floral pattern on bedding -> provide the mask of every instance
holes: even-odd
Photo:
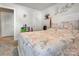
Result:
[[[21,33],[22,36],[29,39],[25,39],[27,40],[31,43],[33,47],[37,46],[38,47],[41,49],[45,49],[49,47],[49,46],[57,43],[58,42],[62,41],[63,42],[68,42],[66,41],[70,42],[74,41],[72,39],[76,38],[75,37],[72,33],[72,31],[71,30],[63,29],[59,29],[57,30],[53,29],[49,29],[44,31],[39,31],[31,32]],[[74,30],[74,32],[75,32],[75,31]]]

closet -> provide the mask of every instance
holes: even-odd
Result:
[[[14,11],[10,9],[0,7],[0,36],[14,36]]]

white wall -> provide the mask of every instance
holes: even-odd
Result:
[[[62,4],[57,4],[51,7],[47,8],[48,9],[41,11],[43,12],[43,16],[44,15],[49,13],[52,17],[52,20],[55,22],[59,22],[63,21],[74,20],[74,18],[77,18],[75,20],[77,20],[79,15],[79,4],[75,4],[71,5],[72,6],[68,8],[64,6],[68,5],[65,3],[60,3]],[[57,14],[56,15],[56,13],[57,13]],[[72,19],[72,17],[73,17],[73,18]]]
[[[36,32],[37,29],[37,31],[40,30],[42,30],[42,13],[39,11],[34,11],[32,15],[33,19],[32,17],[32,26]]]

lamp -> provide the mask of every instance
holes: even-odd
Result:
[[[46,14],[45,16],[45,20],[48,20],[46,19],[50,20],[50,29],[52,26],[52,20],[50,16],[50,14]]]

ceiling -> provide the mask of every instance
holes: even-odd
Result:
[[[18,4],[29,7],[35,9],[39,10],[43,10],[49,7],[54,5],[56,3],[16,3]]]

